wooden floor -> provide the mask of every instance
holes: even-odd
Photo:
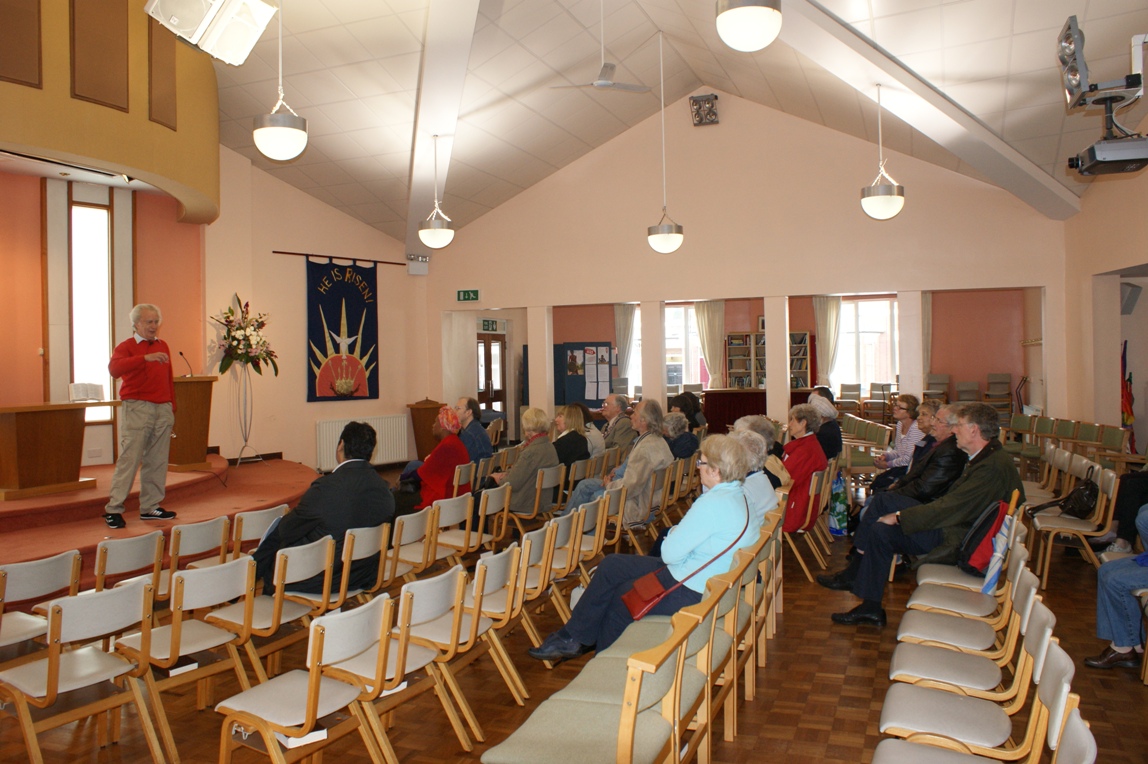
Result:
[[[885,629],[841,627],[830,623],[829,614],[853,606],[850,593],[829,591],[807,582],[795,562],[787,557],[785,603],[777,637],[770,642],[768,666],[759,676],[756,701],[742,708],[740,734],[732,744],[718,740],[713,750],[715,762],[868,762],[880,737],[877,727],[897,628],[910,587],[909,576],[901,576],[887,595],[890,623]],[[1058,556],[1046,600],[1058,617],[1055,633],[1078,665],[1073,689],[1082,695],[1081,711],[1099,741],[1101,763],[1148,762],[1148,691],[1133,670],[1097,671],[1083,667],[1082,660],[1104,647],[1094,636],[1095,570],[1079,559]],[[461,672],[460,681],[485,730],[486,738],[471,755],[462,752],[433,695],[424,695],[398,712],[390,737],[401,760],[409,763],[476,762],[484,749],[506,738],[543,699],[572,679],[586,659],[564,664],[552,671],[526,657],[527,640],[519,630],[506,641],[532,694],[524,709],[516,706],[487,657]],[[47,762],[143,762],[149,757],[133,715],[125,715],[122,742],[95,754],[95,727],[90,721],[41,735]],[[164,698],[184,762],[216,762],[222,717],[212,711],[195,712],[193,688],[182,694],[166,694]],[[21,735],[12,718],[0,720],[0,762],[26,761]],[[369,761],[358,737],[352,734],[327,750],[327,760],[350,764]],[[302,665],[302,647],[290,653],[285,667]],[[232,679],[221,684],[221,696],[235,691],[237,683]],[[831,566],[841,566],[840,541]],[[237,761],[259,761],[249,753]],[[546,626],[556,626],[557,620],[550,614]]]

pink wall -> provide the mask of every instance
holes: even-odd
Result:
[[[177,354],[182,350],[195,374],[211,374],[212,370],[203,368],[205,311],[203,303],[202,226],[177,222],[178,204],[173,198],[154,194],[135,193],[135,293],[137,302],[149,302],[158,305],[164,314],[163,337],[176,356],[173,360],[176,375],[187,374],[187,366]]]
[[[790,332],[808,332],[816,335],[816,323],[812,296],[790,296],[788,303],[789,327]]]
[[[43,344],[43,283],[41,265],[41,198],[39,178],[0,173],[0,199],[4,199],[4,214],[0,216],[0,301],[0,325],[5,328],[0,334],[0,353],[5,370],[3,383],[0,387],[0,406],[28,405],[44,402],[44,359],[39,355]]]
[[[762,299],[726,299],[725,304],[725,332],[744,332],[757,331],[759,318],[763,313]]]
[[[608,341],[613,346],[616,340],[613,304],[593,305],[557,306],[552,311],[553,335],[553,343],[558,344],[568,342]]]
[[[1024,331],[1024,290],[987,290],[983,291],[964,291],[934,292],[932,299],[932,373],[950,374],[951,382],[978,381],[983,395],[988,373],[1012,373],[1014,389],[1024,371],[1024,358],[1021,343]]]

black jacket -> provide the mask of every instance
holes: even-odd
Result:
[[[951,435],[946,440],[941,442],[922,458],[915,459],[909,472],[899,480],[890,488],[890,492],[912,498],[923,503],[931,502],[945,493],[960,476],[968,462],[968,456],[958,448],[955,435]]]

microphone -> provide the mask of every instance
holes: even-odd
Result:
[[[182,350],[177,351],[180,356],[185,362],[188,368],[189,372],[185,377],[189,377],[193,376],[193,372],[189,362],[185,355],[183,354]]]

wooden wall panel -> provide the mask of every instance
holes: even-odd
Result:
[[[0,0],[0,80],[23,84],[39,88],[42,84],[40,0]]]
[[[153,19],[149,18],[149,118],[155,122],[175,130],[177,126],[176,57],[176,36]]]
[[[72,95],[76,98],[93,102],[128,112],[128,0],[71,0],[72,82]]]

